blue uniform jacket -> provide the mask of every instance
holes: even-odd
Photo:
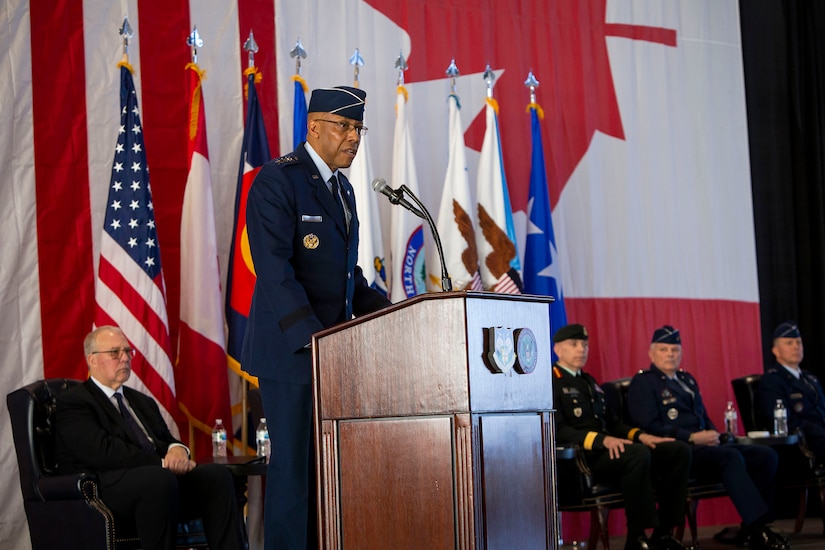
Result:
[[[787,410],[789,431],[794,432],[798,428],[802,428],[806,433],[815,432],[825,433],[825,396],[821,385],[817,377],[811,373],[803,370],[799,380],[786,369],[780,365],[774,364],[762,377],[758,387],[756,399],[760,420],[764,426],[772,426],[773,412],[777,399],[781,399]]]
[[[339,173],[339,182],[352,218],[348,232],[344,217],[302,143],[292,153],[269,162],[262,167],[249,190],[246,218],[251,253],[257,277],[242,352],[242,369],[253,375],[269,379],[297,383],[309,383],[311,379],[311,357],[307,347],[313,333],[359,315],[379,309],[391,303],[381,293],[369,287],[357,263],[359,225],[352,188],[346,177]]]
[[[697,382],[691,374],[680,369],[676,373],[676,377],[694,393],[687,392],[676,380],[671,380],[652,364],[648,371],[641,371],[633,377],[628,392],[628,407],[632,421],[647,432],[664,437],[673,437],[679,440],[688,441],[691,433],[703,430],[716,430],[715,426],[709,417],[703,403]]]

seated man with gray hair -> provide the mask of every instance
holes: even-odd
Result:
[[[189,451],[169,430],[154,399],[123,384],[131,377],[131,362],[134,352],[121,330],[113,326],[102,326],[89,333],[83,343],[89,375],[87,380],[60,394],[57,400],[56,421],[56,454],[60,473],[93,472],[99,477],[100,498],[113,513],[116,521],[134,521],[143,550],[173,548],[178,520],[202,518],[209,548],[233,550],[243,548],[241,527],[233,479],[229,471],[220,464],[197,464],[189,457]]]
[[[632,420],[649,432],[687,442],[692,445],[691,475],[702,480],[721,481],[729,495],[742,520],[742,527],[736,541],[739,546],[759,549],[780,550],[791,548],[788,539],[772,531],[767,525],[773,518],[773,502],[774,480],[778,465],[777,453],[769,446],[736,444],[729,434],[720,434],[708,415],[696,379],[689,373],[681,369],[682,349],[680,331],[669,324],[654,330],[649,351],[651,364],[648,370],[639,371],[632,379],[628,393],[628,408]]]

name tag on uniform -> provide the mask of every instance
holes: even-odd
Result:
[[[311,222],[318,223],[323,222],[323,217],[319,215],[317,216],[306,215],[302,215],[301,217],[301,221],[304,222]]]

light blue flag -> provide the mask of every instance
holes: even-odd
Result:
[[[556,298],[550,307],[550,325],[552,333],[567,324],[560,267],[553,228],[539,120],[536,109],[531,107],[532,147],[532,156],[528,208],[528,216],[524,257],[524,270],[523,274],[525,293],[537,295],[548,295]]]

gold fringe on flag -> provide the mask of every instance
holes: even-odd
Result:
[[[128,63],[128,61],[124,59],[124,60],[120,61],[117,65],[118,68],[124,67],[132,74],[134,74],[134,70],[132,66]]]
[[[499,106],[497,101],[493,98],[488,97],[486,100],[487,104],[491,106],[494,110],[497,116],[499,113]]]
[[[196,63],[190,63],[185,66],[185,70],[194,70],[198,77],[198,83],[193,92],[190,108],[189,119],[189,140],[193,140],[197,134],[198,124],[198,117],[202,94],[202,81],[205,77],[205,71],[202,71]]]
[[[529,113],[531,109],[535,109],[537,112],[539,119],[542,120],[544,119],[544,112],[542,108],[538,103],[532,102],[526,107],[526,112]]]
[[[405,103],[408,102],[408,92],[406,88],[402,85],[397,86],[397,93],[399,94],[403,94],[404,96]],[[396,117],[397,115],[397,104],[396,106]]]
[[[306,82],[300,75],[296,74],[292,76],[292,80],[296,82],[300,82],[302,86],[303,91],[306,93],[308,90],[308,86]]]
[[[254,67],[249,67],[243,71],[244,81],[244,99],[247,100],[248,98],[248,77],[250,74],[254,74],[254,84],[259,85],[262,79],[262,73],[257,69],[259,68],[252,66]]]

